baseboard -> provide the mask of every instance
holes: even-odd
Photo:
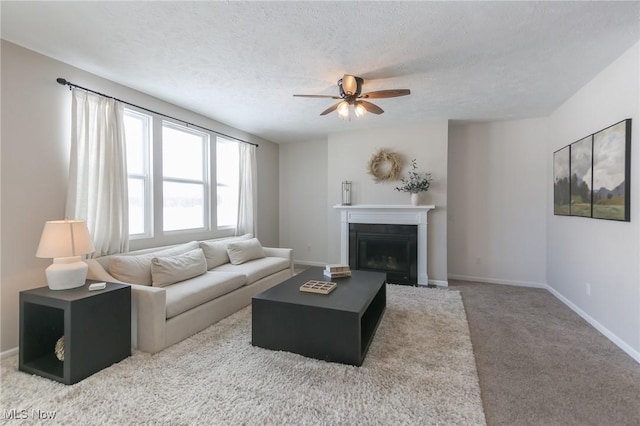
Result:
[[[298,260],[294,259],[294,264],[296,264],[308,266],[324,267],[328,264],[326,263],[318,262],[302,260]]]
[[[547,289],[548,287],[546,283],[542,283],[523,281],[506,280],[502,279],[482,277],[471,276],[461,275],[449,275],[448,278],[456,280],[478,282],[492,284],[507,285],[525,287],[538,288],[542,288]]]
[[[607,328],[600,323],[552,287],[548,285],[545,288],[557,298],[591,325],[631,357],[637,362],[640,363],[640,352],[634,349]]]
[[[429,285],[434,285],[440,287],[448,287],[448,281],[438,280],[428,280]]]
[[[16,347],[9,350],[2,352],[0,352],[0,359],[4,360],[5,359],[13,356],[18,354],[18,347]]]

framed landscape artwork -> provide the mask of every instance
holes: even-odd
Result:
[[[591,135],[570,145],[570,168],[571,172],[570,187],[570,214],[574,216],[592,217],[592,156],[593,148]]]
[[[553,169],[554,173],[554,215],[570,215],[570,186],[569,182],[570,174],[570,147],[567,146],[555,152],[554,153]]]
[[[593,218],[626,221],[630,221],[630,159],[631,137],[631,119],[627,119],[611,126],[594,134],[593,145]]]
[[[631,119],[626,119],[564,147],[554,152],[553,164],[554,184],[554,215],[568,215],[620,221],[630,221],[630,179]]]

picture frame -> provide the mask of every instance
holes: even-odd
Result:
[[[553,162],[554,184],[554,215],[570,215],[570,202],[571,198],[570,191],[570,146],[566,146],[554,152]]]
[[[570,216],[592,217],[592,189],[593,151],[593,135],[590,135],[570,145]]]
[[[567,216],[575,216],[618,221],[630,222],[630,212],[631,132],[632,119],[629,118],[616,123],[560,149],[554,152],[553,164],[554,198],[554,215]]]
[[[630,171],[631,159],[630,155],[631,145],[631,119],[625,119],[598,132],[593,135],[593,193],[592,218],[630,222]]]

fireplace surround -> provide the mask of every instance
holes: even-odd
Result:
[[[334,208],[340,212],[340,263],[349,264],[349,232],[350,224],[410,225],[417,225],[417,284],[427,286],[429,282],[427,264],[427,217],[430,210],[435,209],[434,205],[415,206],[411,205],[353,205],[349,206],[335,205]]]

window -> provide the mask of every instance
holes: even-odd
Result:
[[[164,121],[162,129],[162,164],[163,186],[163,231],[173,231],[209,228],[209,218],[208,151],[209,135],[204,133]]]
[[[129,203],[129,234],[131,238],[152,237],[152,212],[150,160],[151,156],[151,133],[150,128],[151,116],[125,108],[124,115],[124,121],[126,145]]]
[[[127,162],[129,201],[129,235],[131,239],[154,238],[163,243],[179,237],[174,234],[182,232],[214,237],[222,234],[226,235],[237,226],[239,191],[239,142],[215,136],[211,133],[178,124],[154,114],[149,114],[130,108],[125,108],[124,116]],[[216,142],[215,151],[211,145],[212,141]]]
[[[217,228],[227,228],[236,226],[238,210],[239,190],[239,148],[237,142],[218,137],[216,147],[217,200]]]

